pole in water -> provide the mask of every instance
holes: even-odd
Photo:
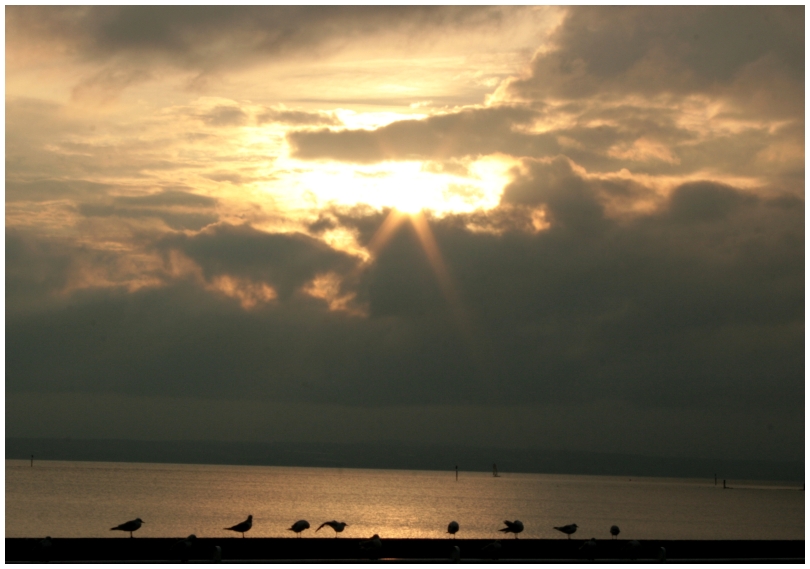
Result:
[[[457,482],[458,480],[458,467],[456,464],[455,469],[455,478]]]
[[[715,472],[714,479],[714,483],[716,487],[717,484],[717,475]]]
[[[33,465],[34,455],[31,455],[30,464],[31,467],[33,467]]]
[[[726,489],[726,479],[724,479],[723,482],[723,488]]]

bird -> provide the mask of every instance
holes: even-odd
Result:
[[[666,551],[665,547],[660,547],[658,555],[658,558],[659,562],[666,562]]]
[[[288,530],[296,533],[299,538],[301,533],[301,532],[311,527],[310,526],[309,522],[305,520],[299,520],[292,525]]]
[[[179,546],[189,548],[193,545],[197,537],[195,534],[191,534],[186,538],[178,541],[177,544]]]
[[[367,540],[361,541],[359,545],[361,549],[369,553],[370,556],[378,556],[381,550],[382,546],[382,542],[378,534],[374,534],[371,539]]]
[[[461,552],[459,547],[457,546],[453,546],[450,557],[452,561],[456,563],[460,563],[461,557]]]
[[[579,549],[584,550],[586,558],[589,560],[594,560],[596,547],[597,547],[597,543],[596,539],[592,537],[592,538],[584,543]]]
[[[615,540],[617,537],[620,533],[620,528],[616,525],[612,525],[610,529],[610,533],[613,537]]]
[[[563,526],[556,526],[553,528],[563,533],[567,534],[569,540],[572,534],[576,532],[578,527],[577,524],[570,524]]]
[[[516,520],[513,522],[508,521],[504,521],[507,527],[498,530],[505,533],[514,533],[517,540],[518,534],[524,530],[524,525],[520,520]]]
[[[486,556],[496,560],[498,560],[502,545],[498,539],[486,545],[482,548],[482,552],[486,554]]]
[[[626,547],[629,551],[628,556],[631,560],[635,560],[638,558],[641,547],[641,543],[637,540],[632,540],[627,543]]]
[[[144,522],[140,518],[136,518],[136,519],[128,521],[115,527],[111,528],[111,531],[118,530],[130,533],[130,537],[133,538],[132,532],[138,530]]]
[[[241,533],[244,539],[245,535],[244,534],[252,528],[252,515],[249,515],[246,520],[235,525],[224,529]]]
[[[50,560],[51,551],[53,547],[52,539],[49,535],[39,542],[38,547],[38,551],[40,555],[41,560],[46,562]]]
[[[330,526],[335,532],[335,538],[337,538],[339,533],[343,531],[348,524],[344,522],[338,522],[334,520],[325,522],[318,527],[315,531],[317,532],[325,526]]]
[[[452,534],[455,540],[455,535],[459,530],[459,526],[458,522],[454,521],[451,521],[448,525],[447,533]]]
[[[187,562],[190,556],[191,551],[197,538],[196,534],[190,534],[187,538],[180,540],[176,543],[176,547],[178,548],[181,561]]]

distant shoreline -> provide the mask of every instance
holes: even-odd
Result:
[[[527,473],[713,479],[754,480],[804,483],[804,462],[663,457],[534,449],[479,448],[447,445],[421,445],[387,442],[345,444],[319,443],[271,443],[202,441],[146,441],[99,439],[13,438],[6,438],[5,459],[29,460],[32,454],[35,460],[51,460],[150,463],[349,468],[407,470],[453,471],[456,466],[462,471],[475,472],[491,471],[493,462],[497,462],[500,473]]]

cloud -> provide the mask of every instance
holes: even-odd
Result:
[[[284,109],[268,108],[256,117],[257,123],[261,125],[267,123],[278,123],[298,126],[303,125],[318,125],[337,126],[343,124],[340,120],[331,114],[322,112],[312,112]]]
[[[532,109],[505,106],[491,109],[472,109],[415,120],[398,121],[374,130],[342,130],[290,131],[287,136],[294,157],[302,159],[329,159],[363,163],[377,162],[386,160],[445,159],[459,156],[491,154],[497,152],[508,152],[516,146],[516,139],[526,138],[515,131],[516,127],[529,125],[536,114]],[[546,137],[539,138],[556,149],[555,144]]]
[[[510,83],[517,94],[547,94],[573,98],[589,97],[600,91],[637,92],[646,95],[670,92],[682,93],[708,91],[718,85],[728,85],[744,70],[769,55],[782,62],[795,81],[803,79],[803,9],[799,7],[684,7],[590,7],[571,9],[561,26],[551,39],[554,48],[537,54],[532,63],[530,77]]]
[[[254,229],[247,225],[239,226],[219,224],[190,237],[183,234],[167,236],[156,244],[161,251],[178,250],[198,264],[208,280],[220,275],[227,275],[245,278],[255,282],[265,282],[271,285],[284,300],[319,274],[331,272],[347,273],[356,265],[357,260],[346,254],[333,249],[322,242],[300,233],[268,233]]]
[[[490,29],[502,24],[505,10],[497,7],[453,7],[415,6],[411,7],[269,6],[228,7],[222,6],[154,6],[28,7],[18,6],[9,11],[9,46],[26,46],[33,36],[66,52],[77,54],[80,58],[101,61],[117,60],[162,61],[176,67],[201,72],[229,69],[254,64],[269,57],[277,59],[316,54],[327,57],[358,37],[369,38],[394,33],[413,39],[427,34],[455,30]]]
[[[180,190],[166,190],[158,193],[136,196],[121,196],[113,197],[108,203],[84,203],[79,205],[78,212],[87,217],[155,218],[159,218],[170,228],[176,230],[186,229],[199,230],[218,221],[218,216],[213,208],[218,203],[216,199]]]

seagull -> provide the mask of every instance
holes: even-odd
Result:
[[[641,547],[641,543],[637,540],[632,540],[627,543],[626,547],[629,551],[629,555],[628,555],[631,560],[635,560],[638,558]]]
[[[576,523],[563,526],[556,526],[553,528],[568,535],[568,540],[572,534],[576,532],[578,527]]]
[[[176,542],[176,546],[180,551],[179,555],[182,562],[187,562],[191,551],[197,538],[196,534],[190,534],[187,538],[180,540]]]
[[[459,526],[458,522],[454,521],[451,521],[448,526],[448,527],[447,533],[452,534],[455,540],[455,535],[459,530]]]
[[[507,527],[498,530],[505,533],[514,533],[517,540],[518,536],[516,535],[524,530],[524,526],[522,522],[518,520],[513,521],[515,522],[504,521]]]
[[[501,542],[497,540],[486,545],[482,548],[482,552],[486,554],[493,559],[497,560],[499,556],[502,546]]]
[[[223,529],[241,533],[244,539],[245,535],[244,534],[252,528],[252,515],[249,515],[246,520],[233,526]]]
[[[382,547],[382,543],[380,538],[378,534],[374,534],[371,539],[367,540],[361,541],[359,545],[361,549],[368,552],[372,555],[379,554]]]
[[[597,542],[595,538],[591,538],[591,539],[585,542],[580,548],[580,549],[585,551],[586,558],[591,561],[594,560],[595,554],[595,550],[597,546]]]
[[[292,525],[288,530],[296,533],[298,538],[300,537],[300,533],[305,530],[310,528],[309,522],[305,520],[299,520]]]
[[[610,533],[613,537],[615,540],[617,536],[618,536],[620,532],[620,528],[616,525],[612,525],[610,529]]]
[[[130,533],[130,537],[133,538],[132,532],[138,530],[144,522],[140,518],[136,518],[136,519],[126,522],[115,527],[111,528],[111,531],[116,530],[124,531]]]
[[[38,546],[39,552],[43,561],[48,561],[50,557],[51,550],[53,546],[52,539],[49,535],[39,542]]]
[[[194,544],[197,537],[195,534],[191,534],[186,538],[178,541],[177,543],[178,547],[184,547],[187,549],[191,548]]]
[[[335,538],[337,538],[337,534],[343,531],[348,524],[344,522],[338,522],[334,520],[325,522],[318,527],[315,531],[317,532],[325,526],[331,527],[335,532]]]

